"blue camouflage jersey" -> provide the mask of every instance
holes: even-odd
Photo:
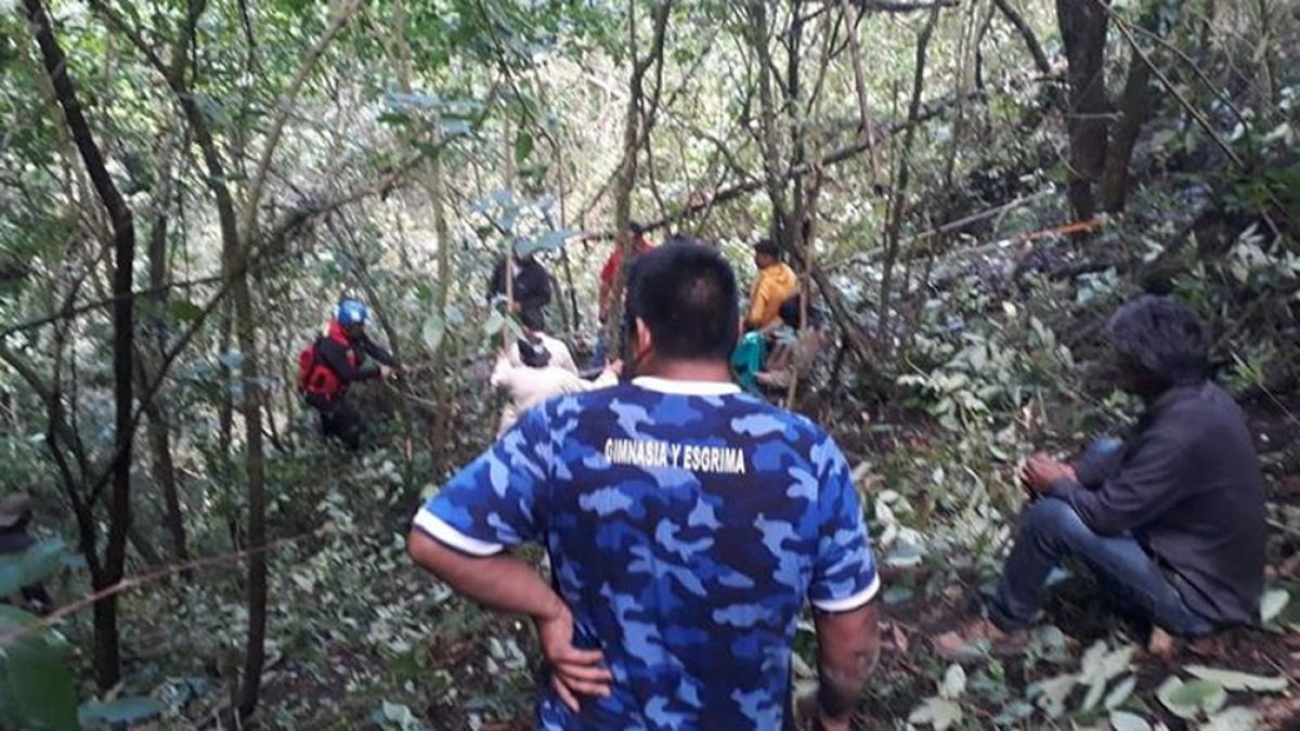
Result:
[[[617,387],[550,400],[531,410],[490,449],[456,475],[416,513],[414,526],[457,550],[482,557],[523,542],[543,542],[552,563],[554,586],[575,617],[575,647],[601,650],[614,679],[610,698],[583,698],[581,713],[570,712],[545,682],[539,704],[539,727],[548,730],[779,730],[786,720],[791,678],[791,647],[804,599],[829,612],[855,609],[871,600],[879,586],[858,499],[845,459],[832,439],[806,418],[781,410],[728,384],[640,378]]]

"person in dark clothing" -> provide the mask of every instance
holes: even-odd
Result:
[[[514,257],[513,276],[513,290],[514,312],[529,314],[544,325],[544,309],[551,301],[551,277],[545,268],[531,255],[521,256],[517,254]],[[502,257],[496,264],[491,278],[487,297],[490,302],[506,296],[506,258]]]
[[[324,436],[339,438],[351,451],[359,449],[364,426],[363,418],[347,401],[346,397],[350,384],[361,381],[391,378],[397,366],[393,356],[370,340],[365,330],[369,316],[368,309],[358,300],[347,298],[340,302],[336,316],[328,325],[327,333],[316,341],[313,365],[305,379],[303,395],[309,405],[319,411],[321,419],[321,431]],[[373,358],[380,365],[365,365],[366,356]]]
[[[27,493],[17,492],[0,499],[0,560],[14,558],[24,553],[36,543],[35,539],[29,534],[28,529],[32,516],[31,499]],[[38,612],[44,612],[52,607],[52,601],[41,583],[20,588],[20,607],[25,605]],[[10,603],[12,598],[0,596],[0,603]]]
[[[1014,649],[1040,606],[1050,573],[1065,556],[1073,556],[1091,569],[1103,586],[1155,626],[1176,635],[1199,636],[1230,626],[1257,622],[1264,570],[1265,503],[1260,467],[1242,411],[1225,391],[1208,379],[1208,335],[1192,313],[1168,297],[1144,296],[1118,309],[1106,329],[1123,387],[1142,398],[1147,407],[1129,441],[1097,443],[1073,466],[1036,454],[1026,465],[1021,477],[1035,499],[1020,519],[1017,538],[996,591],[986,602],[987,616],[961,631],[935,638],[938,649],[957,655],[973,638],[986,637],[995,648]]]

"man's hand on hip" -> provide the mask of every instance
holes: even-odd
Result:
[[[534,618],[544,655],[551,667],[553,687],[562,701],[574,712],[579,711],[579,696],[609,697],[612,673],[603,667],[603,654],[598,650],[581,650],[573,646],[574,623],[571,611],[560,601],[557,609],[548,616]]]

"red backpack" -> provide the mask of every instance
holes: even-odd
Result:
[[[326,363],[318,359],[317,353],[322,338],[318,338],[305,345],[299,352],[298,360],[299,364],[296,383],[299,394],[304,397],[314,396],[325,401],[333,401],[342,391],[342,383]]]
[[[301,349],[298,356],[298,369],[296,381],[297,390],[300,395],[306,395],[308,387],[317,363],[316,353],[319,339],[310,342]]]

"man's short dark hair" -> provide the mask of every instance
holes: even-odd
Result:
[[[765,238],[758,241],[753,247],[756,254],[765,254],[770,256],[775,259],[779,259],[781,251],[777,244],[770,238]]]
[[[802,294],[795,294],[783,302],[779,309],[779,316],[785,324],[797,330],[801,327],[801,320]],[[824,325],[825,315],[810,303],[807,310],[807,326],[818,330]]]
[[[662,246],[640,255],[633,261],[628,280],[626,314],[629,324],[639,318],[644,321],[652,336],[656,355],[668,359],[691,360],[727,360],[736,344],[738,334],[739,310],[736,277],[731,267],[718,251],[684,236],[674,236]]]
[[[645,225],[635,220],[630,220],[628,226],[630,232],[637,236],[643,235],[646,231]]]
[[[1207,331],[1194,313],[1171,297],[1145,295],[1121,306],[1108,321],[1106,329],[1107,340],[1125,367],[1137,367],[1166,387],[1198,383],[1208,376],[1209,339]]]

